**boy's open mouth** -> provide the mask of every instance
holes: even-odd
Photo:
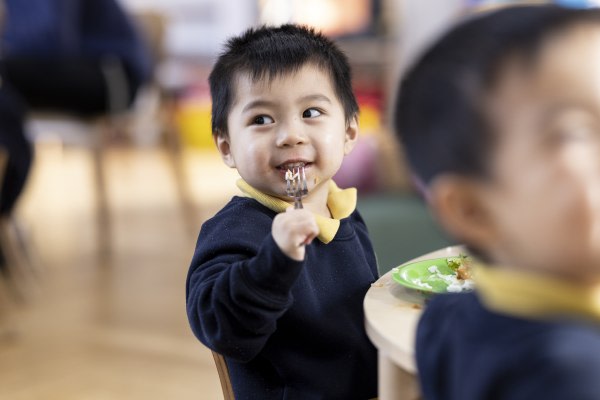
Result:
[[[303,167],[306,168],[313,164],[312,163],[303,161],[295,161],[293,162],[287,162],[276,167],[279,170],[284,172],[291,169]]]

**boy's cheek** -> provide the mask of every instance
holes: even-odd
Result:
[[[562,267],[583,272],[587,268],[600,264],[600,189],[597,184],[587,184],[587,180],[580,180],[573,178],[570,184],[562,185],[562,189],[557,188],[554,201],[549,201],[552,207],[542,207],[540,215],[539,228],[537,233],[543,240],[540,247],[540,251],[544,251],[550,254],[555,253],[553,257],[560,258]],[[545,224],[544,218],[548,221]]]
[[[588,212],[587,218],[590,225],[589,245],[591,254],[596,263],[600,266],[600,178],[598,178],[585,185],[586,209]]]
[[[515,259],[527,264],[534,265],[538,268],[549,269],[561,268],[576,259],[587,259],[583,253],[600,253],[600,241],[590,240],[595,234],[600,240],[600,218],[595,218],[591,218],[590,197],[587,191],[565,171],[553,171],[549,170],[536,172],[529,170],[530,175],[523,173],[518,183],[513,181],[510,187],[503,186],[503,190],[495,191],[496,196],[491,202],[494,223],[497,227],[498,242],[494,246],[509,246],[505,250],[513,254]],[[594,250],[587,243],[597,243]],[[600,217],[600,208],[595,214]],[[597,224],[591,223],[598,220]]]
[[[586,228],[589,233],[587,240],[582,237],[581,240],[587,243],[590,255],[595,260],[600,261],[600,155],[598,151],[593,151],[596,146],[590,145],[576,145],[564,152],[562,159],[565,166],[571,174],[570,179],[566,182],[570,183],[571,188],[564,188],[561,192],[568,190],[580,194],[579,204],[575,201],[569,205],[572,209],[580,211],[583,222],[580,221],[582,232]],[[577,220],[573,219],[572,223],[576,224]]]

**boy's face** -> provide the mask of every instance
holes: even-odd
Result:
[[[598,279],[600,271],[600,28],[584,25],[569,30],[551,39],[542,49],[538,62],[531,69],[525,69],[517,63],[509,63],[505,73],[489,96],[488,108],[491,124],[495,130],[494,155],[490,161],[492,177],[488,183],[481,184],[476,193],[481,209],[477,218],[490,229],[483,230],[481,247],[495,262],[537,270],[544,270],[576,280]]]
[[[235,96],[228,118],[228,137],[217,139],[217,146],[226,164],[237,169],[240,175],[248,184],[265,193],[288,200],[285,190],[285,172],[291,164],[304,162],[309,193],[303,203],[310,209],[311,202],[325,206],[328,192],[327,181],[339,170],[344,156],[351,151],[357,138],[356,120],[347,127],[343,108],[334,91],[328,74],[310,64],[306,64],[297,71],[268,80],[253,81],[247,74],[240,74],[235,84]]]

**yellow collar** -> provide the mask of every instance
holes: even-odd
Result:
[[[341,189],[331,179],[329,182],[329,192],[327,201],[327,205],[333,218],[328,218],[314,213],[316,220],[320,230],[318,237],[320,241],[326,244],[333,240],[340,226],[340,220],[351,215],[356,208],[357,198],[357,192],[355,188]],[[259,191],[248,184],[242,178],[236,182],[239,189],[249,197],[253,198],[266,207],[276,212],[282,212],[294,204]]]
[[[564,316],[577,317],[600,322],[600,285],[596,285],[587,287],[544,275],[493,267],[477,266],[474,272],[477,290],[483,303],[490,309],[502,313],[523,317],[546,318],[556,316]]]

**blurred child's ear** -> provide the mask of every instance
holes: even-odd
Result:
[[[224,163],[231,168],[235,168],[235,161],[231,152],[229,138],[225,135],[216,135],[214,138],[215,143]]]
[[[350,154],[354,147],[358,139],[358,123],[357,116],[354,116],[347,125],[345,134],[344,153],[346,155]]]
[[[431,208],[444,229],[452,236],[463,243],[485,251],[491,248],[496,240],[493,221],[484,202],[480,186],[474,180],[455,175],[444,175],[435,178],[429,186],[427,199]]]

